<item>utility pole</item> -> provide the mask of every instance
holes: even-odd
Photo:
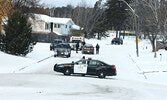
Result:
[[[138,33],[137,28],[138,30],[137,18],[139,17],[136,13],[134,9],[125,1],[123,0],[118,0],[124,2],[130,9],[134,16],[135,28],[136,42],[136,54],[138,58],[139,56],[138,43]],[[136,0],[135,1],[135,8],[136,6]]]

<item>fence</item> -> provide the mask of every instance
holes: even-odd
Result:
[[[69,42],[70,40],[70,36],[66,35],[59,35],[47,34],[37,33],[33,33],[32,35],[35,39],[36,37],[37,42],[51,43],[54,39],[61,39],[65,41],[65,42]]]

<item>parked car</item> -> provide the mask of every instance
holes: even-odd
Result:
[[[113,40],[112,38],[111,44],[121,44],[122,46],[123,42],[122,38],[114,38]]]
[[[85,53],[90,54],[94,54],[94,48],[92,44],[85,44],[82,49],[82,54],[87,54]]]
[[[57,45],[54,50],[54,57],[59,56],[63,56],[61,57],[65,56],[67,57],[67,58],[71,56],[71,48],[69,44],[67,43],[61,43]]]
[[[61,43],[64,43],[64,40],[60,39],[53,39],[55,40],[51,43],[50,48],[50,50],[54,50],[54,49],[56,46],[57,45]]]
[[[110,65],[102,61],[98,60],[94,60],[89,58],[90,59],[82,59],[78,61],[70,63],[62,64],[55,64],[54,69],[54,71],[64,73],[64,75],[79,74],[83,75],[81,76],[90,75],[95,75],[99,77],[100,78],[105,78],[107,76],[116,76],[117,72],[116,74],[116,69],[115,65]]]

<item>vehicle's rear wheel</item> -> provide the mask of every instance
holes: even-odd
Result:
[[[165,47],[165,50],[167,50],[167,47]]]
[[[65,69],[64,71],[64,75],[71,75],[71,70],[69,69]]]
[[[105,78],[106,76],[104,72],[105,71],[101,71],[98,73],[98,77],[101,78]]]
[[[54,55],[54,57],[57,57],[57,55]]]

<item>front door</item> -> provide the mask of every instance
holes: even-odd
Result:
[[[87,72],[87,61],[85,60],[81,60],[77,62],[74,64],[74,73],[86,74]]]

